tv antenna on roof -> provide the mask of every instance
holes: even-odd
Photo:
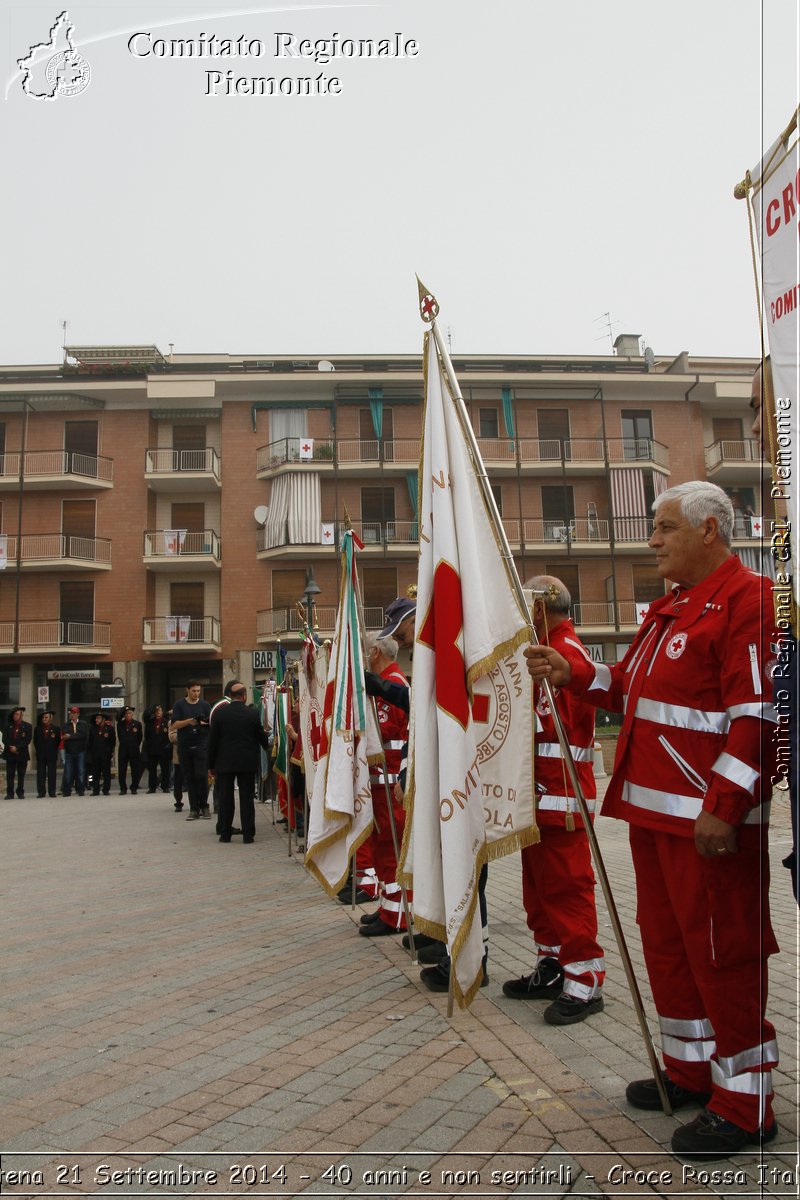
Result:
[[[608,311],[595,318],[593,323],[604,321],[606,325],[606,332],[593,340],[603,340],[607,335],[613,349],[613,344],[614,340],[613,331],[613,327],[619,325],[620,321],[612,321],[610,314]]]

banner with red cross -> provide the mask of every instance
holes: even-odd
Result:
[[[531,680],[522,664],[521,649],[530,640],[529,615],[514,592],[476,474],[483,464],[473,462],[460,420],[458,399],[451,394],[432,332],[426,336],[426,406],[418,493],[420,549],[411,707],[411,731],[406,830],[400,865],[403,881],[414,888],[415,928],[449,943],[455,996],[461,1006],[468,1004],[482,981],[483,942],[477,911],[477,881],[484,861],[538,840],[533,807],[533,708]]]

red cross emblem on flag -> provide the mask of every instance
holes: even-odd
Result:
[[[332,531],[326,527],[323,532],[323,536],[326,541],[330,541],[332,537]]]
[[[309,453],[311,449],[311,446],[307,443],[302,444],[302,449],[304,453]]]
[[[762,531],[762,523],[760,519],[756,518],[751,518],[751,524],[752,536],[757,537],[761,535]]]
[[[427,292],[420,300],[420,311],[422,319],[427,323],[431,323],[439,313],[439,306],[434,296]]]

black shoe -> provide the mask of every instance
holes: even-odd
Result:
[[[250,844],[254,843],[254,836],[246,836],[242,838],[244,844]]]
[[[276,825],[287,826],[288,822],[287,818],[282,817],[277,819],[275,823]]]
[[[234,826],[232,826],[230,832],[234,835],[239,835],[242,833],[242,829]]]
[[[529,975],[503,983],[503,994],[510,998],[527,999],[554,999],[559,996],[563,987],[564,973],[557,960],[551,957],[541,959],[536,969]]]
[[[588,1000],[582,1000],[566,994],[562,994],[546,1008],[543,1014],[545,1022],[552,1025],[567,1025],[582,1021],[595,1013],[603,1011],[604,1005],[603,997],[599,994]]]
[[[703,1109],[691,1122],[676,1130],[672,1137],[671,1147],[674,1152],[685,1158],[707,1160],[722,1159],[741,1152],[751,1145],[759,1145],[772,1141],[777,1135],[778,1130],[776,1121],[765,1130],[748,1131],[707,1109]]]
[[[626,1100],[635,1108],[652,1111],[660,1111],[662,1106],[655,1079],[650,1078],[631,1082],[626,1089]],[[664,1086],[668,1099],[673,1110],[694,1105],[705,1106],[710,1098],[711,1092],[696,1092],[682,1087],[671,1080],[668,1076],[663,1075]]]
[[[191,811],[185,820],[192,821],[200,819],[200,812]]]
[[[360,926],[358,931],[361,936],[368,937],[376,937],[399,934],[402,931],[387,924],[381,918],[368,924]]]
[[[125,788],[120,788],[119,790],[119,794],[122,795],[126,795],[127,793],[127,789]]]
[[[220,835],[218,840],[222,843],[230,843],[232,837],[224,835]]]
[[[375,912],[362,915],[360,919],[360,925],[367,925],[382,919],[380,915],[380,911],[376,910]]]
[[[37,798],[45,798],[45,793],[37,793]]]
[[[131,788],[131,795],[135,795],[138,794],[138,789],[134,788]]]
[[[442,942],[434,941],[432,945],[425,947],[418,951],[418,961],[427,964],[438,964],[441,960],[447,956],[447,948],[446,944]]]
[[[449,992],[450,975],[449,968],[437,963],[437,965],[425,968],[420,973],[420,978],[427,989],[436,992]],[[480,986],[483,987],[488,986],[489,978],[485,966]]]
[[[378,898],[361,889],[357,889],[355,893],[355,903],[360,904],[373,902]],[[351,888],[347,887],[340,890],[338,897],[341,903],[346,905],[351,903],[352,895]]]
[[[203,819],[210,819],[210,813],[207,806],[200,810],[199,816]]]
[[[175,804],[174,807],[174,811],[179,812],[183,811],[183,804]]]
[[[414,934],[414,946],[418,951],[434,945],[441,944],[435,938],[419,933],[421,934]],[[403,947],[407,950],[411,948],[411,944],[409,934],[405,934],[403,938],[402,943]]]
[[[150,795],[155,794],[156,794],[157,789],[148,789],[146,794]]]

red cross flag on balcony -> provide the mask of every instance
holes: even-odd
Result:
[[[299,456],[300,460],[305,460],[309,461],[313,459],[314,442],[313,438],[300,439],[299,448]]]
[[[750,522],[751,536],[754,538],[760,538],[763,534],[763,521],[761,516],[750,516]]]
[[[331,522],[323,522],[321,525],[321,544],[331,546],[335,544],[334,531],[334,524]]]

